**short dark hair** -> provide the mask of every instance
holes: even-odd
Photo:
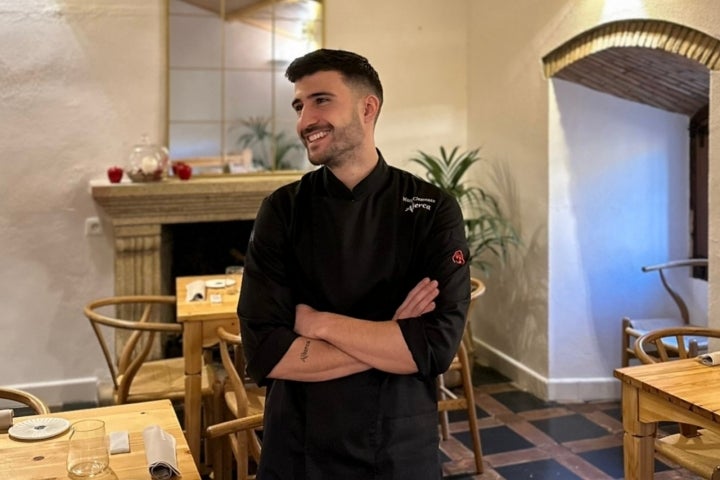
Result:
[[[381,106],[383,101],[383,89],[378,75],[376,71],[365,57],[352,52],[342,50],[320,49],[297,58],[287,67],[285,75],[290,82],[294,83],[303,77],[322,71],[337,71],[350,83],[359,84],[368,88],[379,98]]]

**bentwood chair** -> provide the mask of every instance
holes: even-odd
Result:
[[[478,426],[472,378],[472,362],[467,352],[467,341],[472,342],[471,330],[466,330],[457,352],[449,368],[445,374],[438,376],[438,402],[439,418],[442,439],[446,441],[449,437],[449,423],[448,412],[458,410],[466,411],[470,435],[472,440],[476,471],[479,474],[483,472],[482,449]],[[468,312],[468,317],[477,298],[485,292],[485,286],[481,281],[475,278],[471,278],[471,287],[470,306]]]
[[[230,452],[235,459],[237,480],[245,480],[256,477],[250,473],[250,459],[259,464],[262,446],[255,431],[262,428],[266,388],[244,383],[245,372],[236,367],[243,364],[237,357],[242,357],[242,341],[240,336],[229,332],[220,326],[217,330],[221,360],[226,374],[224,398],[228,420],[208,427],[206,433],[208,439],[218,439],[225,436],[228,441],[212,449],[216,452],[213,462],[214,480],[229,478],[231,470]]]
[[[175,296],[137,295],[109,297],[93,301],[85,306],[84,311],[92,326],[111,374],[114,387],[114,399],[117,404],[131,403],[161,399],[180,401],[184,398],[185,386],[184,361],[182,357],[170,358],[162,358],[162,345],[169,335],[180,335],[183,327],[178,323],[167,321],[159,321],[163,318],[163,310],[173,312],[176,303]],[[215,372],[205,364],[202,374],[202,391],[204,396],[211,396]],[[110,347],[119,343],[117,356]],[[110,327],[109,331],[102,327]],[[120,332],[127,332],[123,336]]]
[[[638,338],[649,331],[664,328],[686,326],[691,325],[691,321],[687,306],[680,294],[671,286],[666,275],[666,271],[679,268],[700,267],[707,267],[709,261],[704,258],[677,260],[655,265],[642,267],[642,272],[650,272],[657,271],[663,286],[678,307],[678,316],[647,318],[639,318],[623,317],[622,322],[621,342],[622,348],[621,366],[628,366],[631,359],[635,358],[635,352],[634,348],[635,342]],[[701,351],[706,350],[707,345],[703,343],[698,345]]]
[[[7,400],[20,404],[31,409],[36,414],[41,415],[50,413],[49,407],[40,399],[36,396],[26,391],[5,387],[0,387],[0,399]]]
[[[686,424],[680,423],[680,429],[679,433],[656,439],[655,444],[655,450],[672,461],[706,479],[720,480],[720,435],[709,430]],[[698,344],[706,343],[708,338],[720,338],[720,330],[701,327],[688,327],[666,328],[652,331],[640,336],[635,343],[635,354],[642,363],[654,363],[696,357],[698,353]]]

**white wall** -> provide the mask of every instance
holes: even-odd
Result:
[[[163,0],[19,0],[0,3],[0,187],[0,304],[3,308],[0,317],[0,385],[28,386],[54,406],[64,401],[95,399],[95,375],[107,370],[81,307],[90,299],[113,293],[111,235],[89,237],[84,235],[85,218],[99,215],[88,189],[89,179],[103,177],[108,166],[125,163],[131,148],[146,133],[156,140],[164,130],[165,100]]]
[[[627,101],[560,80],[552,80],[550,84],[549,125],[549,260],[549,346],[550,397],[559,400],[581,398],[611,398],[619,394],[612,372],[621,355],[618,331],[619,319],[625,316],[644,318],[677,316],[677,308],[663,288],[656,273],[644,274],[639,267],[689,257],[689,164],[688,117]],[[692,305],[706,305],[706,298],[695,298],[687,270],[673,278],[674,284]],[[707,312],[695,315],[706,323]]]

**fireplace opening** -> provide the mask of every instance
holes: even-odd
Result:
[[[171,293],[175,294],[174,278],[181,276],[224,274],[226,266],[237,265],[243,265],[250,235],[254,224],[254,220],[241,220],[243,221],[205,222],[163,225],[165,237],[170,243],[170,276],[172,280],[170,288]]]

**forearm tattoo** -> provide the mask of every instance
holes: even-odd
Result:
[[[309,355],[309,348],[311,341],[307,340],[303,349],[303,350],[300,355],[301,362],[305,362]]]

